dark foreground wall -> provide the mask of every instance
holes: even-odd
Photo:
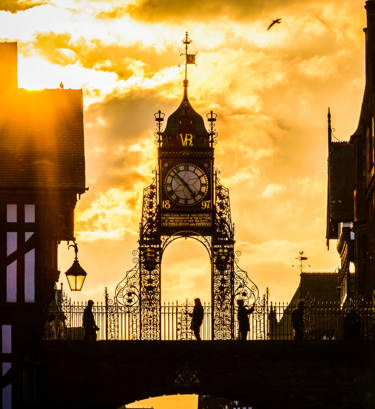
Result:
[[[42,344],[38,362],[36,389],[40,398],[28,407],[64,409],[107,409],[116,408],[123,404],[154,396],[182,393],[208,394],[246,402],[260,409],[366,409],[375,408],[375,342],[352,344],[335,341],[296,343],[292,341],[266,341],[252,342],[230,341],[205,341],[201,342],[183,341],[172,342],[144,341],[113,341],[88,344],[82,341],[70,342],[55,341]]]

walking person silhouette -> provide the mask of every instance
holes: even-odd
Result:
[[[294,340],[299,341],[304,340],[305,334],[304,312],[304,301],[300,300],[298,304],[297,308],[292,311],[292,324],[294,332]]]
[[[237,314],[239,329],[239,339],[242,340],[246,340],[250,328],[249,321],[249,315],[253,312],[255,307],[253,306],[248,309],[244,306],[244,302],[243,299],[239,299],[238,301],[237,299],[238,309]]]
[[[195,303],[192,315],[191,313],[192,318],[191,325],[191,329],[193,330],[195,338],[199,341],[201,340],[200,333],[200,328],[203,320],[204,312],[203,307],[199,298],[195,298],[194,303],[195,301]]]
[[[83,316],[83,325],[85,332],[84,340],[88,341],[96,341],[96,331],[100,329],[99,328],[96,324],[92,310],[92,307],[94,303],[92,300],[89,300],[87,305],[85,308]]]

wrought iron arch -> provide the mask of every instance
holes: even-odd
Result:
[[[216,136],[214,125],[217,116],[212,111],[207,118],[210,123],[210,133],[206,130],[203,119],[191,106],[187,97],[187,78],[184,82],[184,98],[179,108],[169,117],[166,128],[162,132],[161,125],[165,115],[159,110],[155,117],[157,122],[158,170],[150,186],[144,188],[138,250],[134,268],[126,273],[125,277],[116,288],[114,302],[132,309],[138,316],[138,339],[161,339],[161,263],[163,254],[168,245],[180,238],[190,238],[198,241],[204,245],[210,257],[211,275],[212,335],[214,339],[233,339],[235,335],[235,300],[241,298],[248,304],[254,304],[258,298],[258,289],[245,272],[238,265],[234,248],[234,227],[231,216],[229,189],[221,184],[214,166],[214,144]],[[179,180],[194,197],[189,199],[173,194],[173,180]],[[197,172],[200,188],[196,191],[184,177],[182,172]]]
[[[175,233],[170,236],[165,236],[164,240],[162,242],[162,253],[165,253],[164,252],[169,245],[173,242],[179,239],[185,238],[193,239],[199,242],[204,246],[207,251],[210,258],[211,258],[212,252],[212,241],[209,237],[201,235],[202,234],[192,231],[188,231],[184,230]]]

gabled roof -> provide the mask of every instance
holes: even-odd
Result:
[[[338,273],[316,273],[312,272],[307,273],[305,272],[300,274],[300,282],[298,287],[290,302],[290,305],[296,305],[300,299],[313,299],[319,302],[331,302],[338,301],[338,294],[337,290],[338,280]]]
[[[82,90],[58,89],[50,89],[38,91],[30,91],[14,88],[0,94],[0,189],[15,188],[19,189],[28,188],[56,188],[71,189],[79,193],[85,192],[84,132],[82,94]]]

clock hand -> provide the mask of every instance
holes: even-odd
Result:
[[[189,185],[178,173],[174,172],[172,173],[183,183],[192,195],[194,197],[196,196],[197,192],[194,192]]]

